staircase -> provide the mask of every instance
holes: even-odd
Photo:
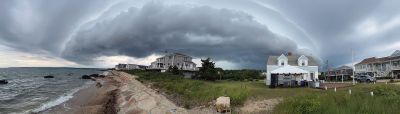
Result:
[[[392,70],[400,70],[400,66],[394,66],[393,65]]]
[[[389,77],[389,75],[391,72],[391,70],[387,70],[385,71],[381,71],[377,72],[377,77]]]

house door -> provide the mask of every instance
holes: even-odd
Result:
[[[314,73],[310,73],[311,77],[311,80],[315,81],[314,80]]]
[[[270,88],[274,88],[277,87],[278,83],[278,74],[271,74],[271,81]]]

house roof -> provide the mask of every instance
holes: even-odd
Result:
[[[374,57],[368,58],[367,58],[356,64],[356,65],[365,64],[377,63],[381,62],[385,62],[393,60],[397,60],[400,59],[400,56],[396,56],[396,53],[398,53],[397,51],[390,56],[379,58]]]
[[[165,58],[169,56],[174,56],[179,55],[179,56],[192,57],[181,53],[171,53],[169,54],[168,54],[158,58],[157,59]]]
[[[346,66],[342,66],[334,69],[332,70],[341,70],[348,69],[352,69],[352,67]]]
[[[288,59],[288,64],[294,66],[298,66],[298,59],[300,56],[293,55],[291,56],[286,56]],[[267,61],[267,65],[277,65],[279,56],[269,56]],[[314,59],[315,58],[313,58],[310,56],[306,56],[308,59],[308,66],[318,66]]]
[[[400,56],[400,50],[396,50],[394,53],[393,52],[391,56],[393,57],[396,56]]]
[[[377,58],[373,57],[369,58],[367,58],[356,64],[356,65],[363,64],[367,64],[375,62],[377,62]]]

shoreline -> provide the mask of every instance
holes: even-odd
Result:
[[[208,107],[198,107],[190,109],[186,109],[182,107],[178,106],[172,101],[165,96],[159,93],[155,90],[145,85],[139,81],[135,79],[136,76],[123,72],[117,71],[109,71],[109,74],[104,78],[97,78],[94,84],[92,84],[88,87],[80,90],[74,94],[72,98],[65,102],[45,110],[37,113],[38,114],[148,114],[152,113],[157,114],[185,114],[194,113],[198,114],[217,113],[212,108]],[[100,86],[95,83],[101,83]]]
[[[87,88],[93,87],[92,86],[96,83],[88,81],[83,85],[80,87],[74,89],[70,92],[64,95],[60,96],[56,99],[48,102],[42,105],[41,106],[41,107],[36,108],[30,111],[25,112],[28,113],[39,113],[44,112],[48,110],[52,109],[60,105],[64,105],[64,104],[72,99],[76,96],[77,96],[77,93],[91,90]]]
[[[115,101],[113,94],[111,93],[115,94],[115,90],[117,90],[119,83],[113,79],[115,77],[110,75],[104,78],[96,78],[96,79],[95,83],[88,85],[89,87],[81,89],[72,95],[73,97],[65,102],[47,109],[36,113],[39,114],[67,114],[65,113],[72,114],[108,114],[114,112],[116,112],[115,108],[109,107],[114,105],[116,104],[111,104],[110,99]],[[97,83],[101,83],[101,87],[98,86]]]

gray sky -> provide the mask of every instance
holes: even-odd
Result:
[[[195,62],[199,63],[199,59],[210,57],[217,62],[217,66],[229,69],[248,68],[264,69],[268,55],[279,55],[288,51],[313,56],[320,62],[328,60],[332,67],[351,63],[351,50],[354,50],[356,62],[368,57],[377,56],[386,56],[400,48],[400,2],[396,0],[379,1],[375,0],[317,0],[197,0],[125,0],[102,1],[96,0],[39,0],[35,1],[27,0],[1,0],[0,5],[0,67],[37,66],[97,67],[110,67],[118,63],[129,63],[148,64],[156,58],[163,55],[165,50],[174,50],[196,57]]]

